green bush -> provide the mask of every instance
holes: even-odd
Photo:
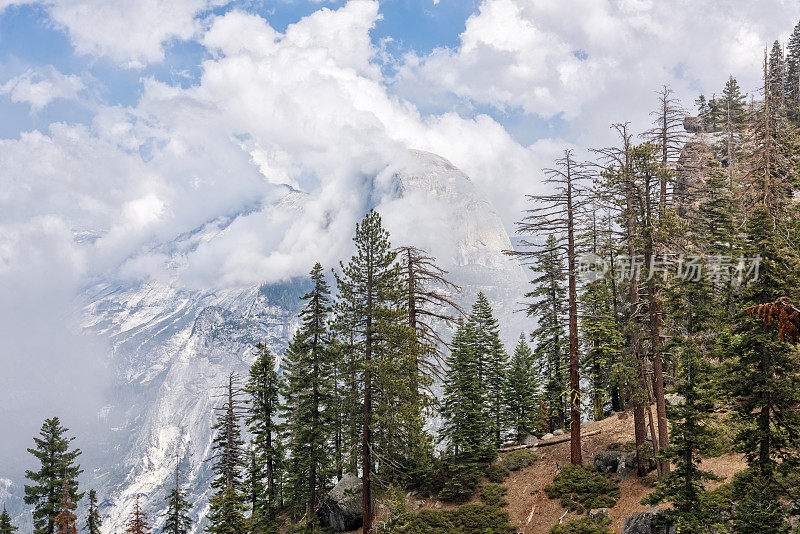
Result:
[[[611,520],[607,516],[603,516],[594,521],[587,517],[571,520],[567,525],[561,524],[556,525],[551,529],[550,534],[612,534],[610,528]]]
[[[581,466],[567,466],[561,470],[554,480],[552,485],[545,487],[545,491],[549,498],[553,499],[560,498],[562,506],[572,511],[583,513],[586,509],[601,508],[612,508],[620,497],[619,482],[613,478],[607,478],[592,469],[588,469]]]
[[[503,463],[509,471],[515,471],[521,469],[530,465],[539,458],[536,454],[529,450],[517,450],[519,451],[514,451],[507,454],[503,457]]]
[[[463,501],[468,499],[474,492],[480,477],[480,471],[476,465],[471,464],[465,465],[448,465],[444,470],[445,481],[440,494],[440,499],[447,500]]]
[[[505,478],[509,476],[509,470],[506,466],[501,463],[492,463],[487,469],[485,474],[488,480],[492,482],[498,483],[503,482]]]
[[[481,489],[481,499],[485,504],[499,508],[507,505],[507,501],[504,497],[507,491],[506,487],[502,485],[494,483],[484,485]]]
[[[425,510],[411,517],[405,525],[399,527],[394,531],[400,534],[514,534],[517,530],[510,525],[508,513],[502,509],[484,504],[472,504],[462,506],[454,510]]]

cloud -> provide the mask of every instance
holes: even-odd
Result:
[[[720,90],[729,74],[738,76],[743,87],[749,91],[758,88],[758,68],[765,45],[777,38],[785,38],[800,15],[800,4],[775,0],[759,3],[742,0],[727,3],[724,7],[709,0],[690,2],[662,2],[643,0],[571,0],[556,2],[545,0],[483,0],[478,11],[468,19],[457,47],[436,49],[428,55],[408,54],[395,80],[399,95],[416,102],[441,102],[451,95],[476,105],[488,105],[501,110],[516,110],[548,120],[558,117],[568,120],[583,140],[592,139],[612,122],[633,119],[637,128],[643,128],[654,102],[653,91],[665,82],[671,84],[688,107],[701,90]]]
[[[13,78],[0,87],[0,93],[9,94],[12,101],[18,103],[28,103],[33,111],[38,111],[56,99],[67,99],[74,100],[78,98],[80,91],[86,87],[80,77],[72,74],[67,75],[60,72],[51,66],[29,70],[24,73]]]
[[[106,56],[126,66],[137,68],[164,59],[164,45],[171,40],[188,40],[201,29],[200,16],[213,7],[225,4],[227,0],[141,0],[125,2],[116,0],[0,0],[0,12],[9,5],[38,4],[44,5],[53,21],[66,30],[78,54],[89,54],[95,56]]]

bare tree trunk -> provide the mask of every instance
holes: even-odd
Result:
[[[571,162],[567,157],[567,189],[568,271],[569,299],[569,334],[570,368],[571,442],[571,464],[576,465],[582,465],[581,441],[580,430],[581,421],[580,398],[580,389],[578,369],[577,305],[575,260],[574,225],[574,214],[572,192]]]

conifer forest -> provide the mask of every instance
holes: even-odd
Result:
[[[655,85],[650,99],[652,127],[638,132],[627,121],[608,124],[616,143],[584,150],[567,143],[546,169],[530,169],[531,181],[544,184],[526,197],[505,257],[522,265],[528,281],[515,305],[526,327],[505,344],[496,301],[478,286],[462,287],[433,253],[414,242],[399,242],[390,235],[382,209],[366,209],[350,233],[349,254],[334,264],[309,263],[290,331],[288,343],[280,351],[266,339],[248,339],[248,373],[232,369],[215,377],[214,405],[205,412],[213,434],[208,450],[195,450],[213,475],[196,494],[188,490],[199,478],[179,455],[171,460],[164,497],[137,491],[123,528],[126,534],[244,534],[345,532],[414,534],[609,533],[800,533],[800,26],[799,22],[787,43],[777,41],[764,53],[759,91],[746,95],[733,72],[712,94],[698,94],[694,102],[680,101],[670,85]],[[121,534],[106,527],[103,489],[84,482],[95,467],[82,460],[83,439],[54,413],[28,441],[27,453],[35,467],[25,472],[24,499],[34,534]],[[29,534],[19,517],[2,509],[0,534]]]

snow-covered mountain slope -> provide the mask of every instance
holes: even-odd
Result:
[[[258,205],[243,213],[219,218],[169,243],[157,245],[155,249],[176,272],[172,278],[140,282],[105,280],[85,290],[82,321],[87,331],[107,338],[112,349],[107,362],[116,377],[106,406],[99,415],[108,431],[100,443],[99,464],[90,475],[103,501],[104,531],[120,532],[137,494],[143,494],[146,512],[160,526],[165,494],[172,482],[176,458],[180,458],[182,471],[192,490],[193,513],[197,518],[205,514],[209,473],[208,457],[215,395],[230,371],[246,375],[256,341],[264,342],[280,356],[296,324],[300,296],[308,289],[305,279],[261,286],[190,289],[180,282],[187,252],[222,237],[233,222],[266,207]],[[431,252],[464,290],[460,298],[466,307],[472,303],[478,291],[484,291],[495,307],[507,344],[515,341],[527,320],[515,311],[526,288],[526,276],[516,261],[502,254],[512,246],[497,212],[462,172],[441,157],[422,152],[412,152],[375,178],[370,200],[380,210],[394,245],[412,244]],[[303,217],[304,194],[291,191],[279,204]]]

